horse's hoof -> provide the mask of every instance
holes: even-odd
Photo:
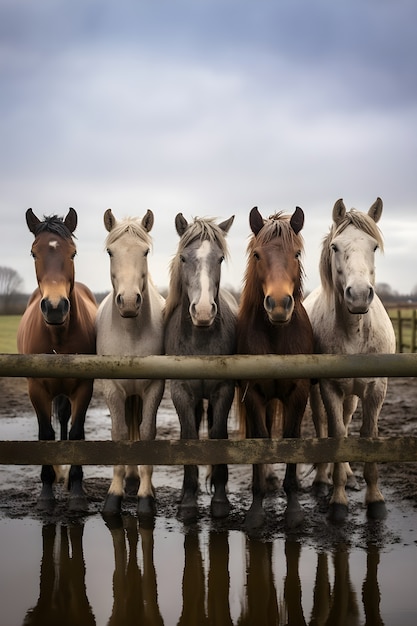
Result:
[[[121,513],[123,496],[119,495],[108,493],[105,499],[104,504],[102,510],[102,514],[106,516],[113,515],[120,515]]]
[[[384,501],[377,501],[373,502],[369,502],[367,505],[367,515],[369,519],[374,520],[384,520],[387,516],[387,509]]]
[[[313,482],[312,487],[312,491],[314,496],[318,498],[326,498],[329,496],[330,490],[330,484],[323,482],[319,481],[321,482],[316,481],[318,482]]]
[[[144,496],[138,498],[137,510],[137,514],[139,519],[147,520],[154,517],[156,513],[156,509],[155,498],[152,496]]]
[[[210,508],[212,518],[224,518],[228,516],[230,512],[230,502],[226,499],[220,500],[216,500],[212,498]]]
[[[335,502],[329,505],[329,512],[328,517],[330,521],[336,524],[341,524],[345,522],[347,518],[348,514],[348,509],[347,505]]]
[[[245,518],[244,526],[247,531],[257,530],[263,526],[265,522],[266,518],[266,514],[263,508],[260,508],[255,511],[251,510],[248,511]]]
[[[46,513],[52,513],[55,507],[56,503],[56,501],[54,497],[50,498],[39,497],[37,501],[36,507],[39,512]]]
[[[102,513],[102,517],[106,525],[110,531],[121,529],[123,528],[123,520],[121,515],[119,515],[111,513],[109,514],[103,511]]]
[[[298,504],[293,506],[289,507],[285,510],[284,517],[285,524],[288,529],[294,529],[298,527],[303,524],[305,517],[305,513],[303,508]]]
[[[179,520],[186,524],[190,523],[194,523],[198,518],[198,508],[196,504],[179,504],[177,512],[177,516]]]
[[[88,512],[88,501],[85,495],[81,495],[77,494],[69,497],[68,506],[68,510],[72,513],[84,513]]]
[[[125,494],[128,496],[136,496],[138,492],[140,481],[138,477],[130,476],[125,479]]]

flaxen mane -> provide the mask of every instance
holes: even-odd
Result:
[[[214,219],[209,219],[195,218],[193,223],[188,227],[180,239],[177,252],[170,265],[170,279],[169,292],[166,300],[165,313],[165,317],[167,320],[182,299],[182,286],[180,266],[181,264],[181,256],[184,250],[195,240],[215,242],[219,245],[226,260],[229,255],[225,234],[221,228],[215,223]]]
[[[333,292],[332,282],[331,261],[331,249],[330,245],[333,239],[344,231],[350,225],[367,234],[375,239],[381,251],[383,251],[384,247],[382,235],[376,223],[368,214],[352,209],[345,214],[345,216],[338,225],[333,224],[330,229],[328,235],[324,237],[320,260],[320,275],[324,292],[328,295]]]
[[[151,236],[143,227],[140,220],[129,217],[117,223],[116,223],[108,235],[105,242],[105,247],[109,246],[119,239],[123,234],[128,233],[132,236],[140,239],[151,248],[152,242]]]

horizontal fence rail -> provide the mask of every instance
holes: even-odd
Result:
[[[0,441],[0,464],[32,465],[47,464],[113,465],[118,464],[150,464],[154,465],[286,463],[305,463],[357,461],[394,462],[417,462],[417,437],[408,437],[300,439],[188,440],[164,440],[129,442],[95,441]],[[173,356],[122,357],[87,355],[0,355],[0,377],[39,377],[113,379],[136,378],[165,379],[185,379],[208,378],[212,379],[317,378],[410,377],[417,376],[417,354],[400,354],[332,355],[276,355],[256,356],[250,355],[186,357]]]
[[[188,356],[164,356],[125,357],[87,355],[62,355],[56,354],[34,355],[0,355],[0,376],[17,377],[39,377],[113,379],[131,379],[138,378],[161,379],[194,379],[198,378],[225,379],[310,378],[358,378],[371,376],[386,377],[417,376],[417,354],[396,354],[324,355],[261,355],[205,356],[194,357]]]
[[[223,440],[165,440],[126,442],[98,441],[0,441],[0,464],[27,465],[48,464],[54,465],[67,464],[94,465],[143,464],[156,465],[208,465],[213,464],[296,463],[313,464],[321,462],[352,462],[359,461],[412,462],[417,461],[417,437],[401,437],[373,438],[350,437],[339,439],[267,439]]]

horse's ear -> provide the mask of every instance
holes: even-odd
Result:
[[[32,232],[35,236],[37,227],[40,223],[40,221],[38,217],[34,214],[32,209],[30,207],[26,212],[26,219],[27,225],[31,233]]]
[[[368,214],[375,222],[376,223],[378,222],[381,216],[383,208],[383,203],[380,197],[379,196],[370,208],[368,212]]]
[[[184,217],[182,213],[178,213],[175,218],[175,224],[178,235],[181,237],[184,233],[188,226],[188,222],[187,221]]]
[[[304,223],[304,214],[303,210],[299,207],[298,208],[297,206],[295,211],[292,215],[290,220],[290,224],[295,234],[297,234],[302,230]]]
[[[338,199],[334,205],[332,215],[333,221],[336,225],[337,226],[344,218],[346,214],[346,208],[344,204],[343,199]]]
[[[110,232],[114,227],[117,221],[113,214],[111,209],[110,208],[105,211],[104,216],[104,224],[107,231]]]
[[[229,233],[228,232],[233,223],[235,217],[233,214],[230,218],[222,222],[218,225],[220,229],[222,229],[225,233]]]
[[[153,213],[149,208],[142,220],[142,225],[144,229],[149,233],[152,229],[154,222],[154,215]]]
[[[70,232],[70,234],[74,232],[77,226],[77,223],[78,219],[76,211],[71,207],[70,207],[67,215],[65,218],[64,223]]]
[[[251,211],[250,212],[249,219],[250,227],[252,231],[255,235],[256,236],[263,227],[264,225],[264,221],[257,207],[253,207]]]

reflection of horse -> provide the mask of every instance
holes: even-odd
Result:
[[[226,235],[232,224],[233,217],[217,225],[213,220],[196,219],[190,226],[181,213],[176,216],[175,224],[180,240],[177,253],[171,264],[169,293],[167,299],[165,315],[165,348],[168,355],[190,355],[233,354],[235,350],[235,319],[237,305],[230,293],[220,288],[221,264],[227,254]],[[196,380],[171,380],[171,396],[180,420],[182,439],[198,439],[204,408],[204,400],[208,400],[207,413],[209,438],[227,439],[227,421],[234,395],[235,382],[227,380]],[[191,521],[197,514],[198,466],[185,465],[183,487],[178,513],[184,521]],[[227,465],[215,465],[212,470],[211,481],[214,491],[211,503],[211,514],[215,517],[228,516],[230,506],[226,493],[228,474]]]
[[[84,524],[78,524],[63,526],[47,523],[42,527],[42,536],[43,548],[40,575],[40,590],[38,602],[26,615],[23,624],[25,626],[55,626],[59,624],[63,626],[78,624],[84,626],[95,625],[95,619],[86,594],[85,576],[86,572],[83,551],[83,538]]]
[[[243,354],[304,354],[313,352],[313,339],[310,323],[301,303],[303,273],[300,258],[304,246],[300,234],[304,221],[303,211],[298,207],[291,217],[278,213],[264,220],[256,207],[250,212],[250,224],[253,234],[248,246],[248,261],[238,317],[238,353]],[[283,437],[288,438],[300,437],[300,427],[309,393],[310,381],[305,379],[281,380],[241,380],[240,387],[240,418],[246,428],[246,437],[265,438],[270,437],[278,399],[283,407]],[[265,513],[262,505],[266,489],[265,466],[259,464],[253,466],[252,503],[246,517],[246,525],[250,528],[261,527],[265,518]],[[287,496],[286,522],[289,527],[299,525],[303,519],[303,512],[297,498],[297,487],[296,465],[288,463],[283,486]]]
[[[342,199],[336,202],[333,209],[333,223],[329,233],[324,239],[320,262],[321,286],[311,293],[304,302],[314,331],[315,351],[319,353],[351,354],[362,353],[391,353],[395,351],[395,336],[389,316],[375,292],[374,251],[384,246],[377,224],[382,212],[382,202],[379,197],[366,214],[353,209],[347,213]],[[322,379],[319,386],[313,386],[310,399],[314,422],[319,437],[327,436],[326,421],[328,425],[328,435],[332,437],[345,437],[359,398],[362,402],[363,417],[360,435],[366,437],[378,437],[378,418],[386,394],[387,378],[370,377],[366,378]],[[330,517],[336,521],[342,521],[347,517],[348,507],[345,489],[349,467],[345,464],[339,463],[334,465],[333,478],[334,488],[330,503]],[[387,515],[383,497],[377,486],[378,474],[376,464],[368,462],[364,467],[364,476],[367,484],[366,499],[368,517],[380,519]],[[314,480],[317,484],[329,482],[326,466],[321,465]]]
[[[101,303],[97,315],[97,353],[103,355],[122,355],[143,356],[163,353],[163,311],[164,300],[155,287],[148,272],[147,258],[151,245],[150,231],[154,221],[154,215],[149,209],[142,220],[131,218],[117,221],[109,208],[104,215],[104,224],[109,233],[106,240],[106,246],[110,259],[111,277],[113,289]],[[103,390],[112,418],[112,440],[150,440],[156,437],[156,415],[164,390],[164,380],[123,379],[103,381]],[[134,488],[138,496],[137,510],[140,516],[153,516],[155,512],[155,500],[152,482],[152,466],[141,466],[139,491],[137,467],[128,468],[126,484],[127,491]],[[126,471],[125,465],[116,465],[114,469],[113,478],[102,511],[107,514],[120,514]]]
[[[64,221],[56,216],[47,217],[41,222],[29,208],[25,217],[29,228],[35,237],[31,251],[34,260],[38,287],[33,293],[19,325],[17,336],[18,352],[25,354],[35,353],[90,354],[95,353],[95,338],[94,321],[96,313],[96,303],[93,295],[85,285],[74,281],[74,260],[76,249],[72,236],[77,224],[77,215],[74,209],[70,209]],[[58,409],[61,425],[61,438],[67,439],[67,423],[71,416],[70,440],[84,439],[84,425],[86,412],[93,392],[93,380],[86,380],[70,378],[28,378],[29,396],[36,412],[39,426],[39,440],[53,440],[55,435],[51,420],[53,402]],[[69,507],[73,510],[87,510],[87,504],[82,485],[82,466],[72,466],[69,475],[70,500]],[[57,477],[53,466],[43,466],[41,476],[43,485],[38,504],[39,508],[50,509],[54,501],[52,485]]]
[[[208,566],[207,585],[205,577],[204,564],[199,541],[199,534],[194,532],[186,533],[184,540],[184,569],[182,583],[182,595],[183,599],[182,612],[178,622],[178,626],[196,624],[203,626],[207,624],[220,624],[226,626],[232,626],[229,598],[230,586],[229,563],[229,542],[228,532],[212,531],[209,536],[208,555]]]
[[[162,626],[163,621],[158,604],[157,582],[153,555],[154,541],[152,528],[142,525],[138,528],[136,517],[129,515],[107,517],[108,527],[111,533],[114,549],[115,567],[113,577],[113,607],[112,614],[108,622],[108,626],[114,626],[143,623]],[[141,539],[143,562],[142,573],[139,567],[137,551],[139,535]]]

